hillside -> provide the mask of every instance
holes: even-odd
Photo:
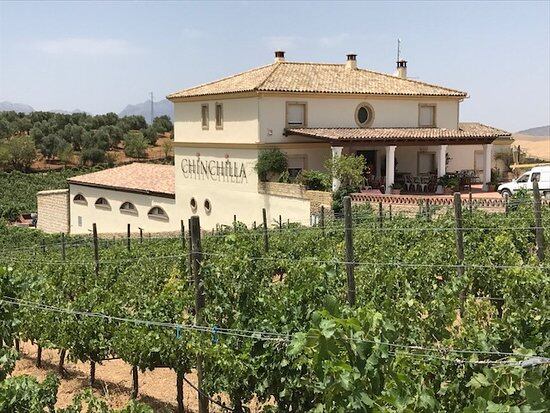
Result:
[[[522,150],[526,152],[528,155],[545,160],[550,161],[550,136],[535,136],[520,134],[514,134],[513,137],[515,146],[520,146]]]
[[[147,101],[133,105],[129,104],[119,113],[119,116],[142,115],[150,124],[151,116],[151,101]],[[164,115],[168,115],[172,121],[173,119],[173,104],[166,99],[164,99],[154,103],[154,117],[158,117]]]
[[[516,132],[516,134],[521,135],[525,135],[530,136],[534,138],[539,137],[545,138],[550,136],[550,125],[548,125],[544,126],[536,127]]]
[[[26,114],[28,114],[34,111],[34,108],[29,105],[20,103],[15,103],[7,101],[2,101],[4,102],[0,102],[0,112],[5,111],[9,111],[22,112]]]

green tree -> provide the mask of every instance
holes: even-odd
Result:
[[[158,133],[162,133],[169,132],[173,130],[173,124],[168,115],[163,115],[162,116],[156,117],[151,125],[154,126],[158,132]]]
[[[330,158],[325,162],[325,167],[331,172],[332,176],[339,180],[342,186],[356,188],[360,186],[363,182],[363,173],[365,166],[364,156],[342,155],[334,158]]]
[[[106,152],[100,148],[94,147],[84,149],[81,153],[81,163],[85,165],[95,165],[100,163],[105,162]]]
[[[124,117],[119,119],[118,125],[125,133],[131,130],[139,130],[144,129],[148,126],[143,116],[132,115]]]
[[[157,141],[158,137],[158,133],[159,133],[156,126],[155,125],[151,125],[141,131],[150,145],[155,145]]]
[[[10,135],[10,122],[3,118],[1,119],[0,120],[0,140],[3,139],[7,139]]]
[[[8,156],[9,162],[13,168],[21,171],[25,171],[29,170],[37,155],[35,144],[30,136],[20,135],[21,136],[16,136],[10,139],[7,144]]]
[[[43,138],[39,148],[42,153],[46,158],[51,159],[57,155],[61,149],[64,149],[67,143],[66,141],[56,134],[50,134]]]
[[[31,129],[30,132],[30,136],[33,140],[35,144],[35,145],[39,146],[41,145],[45,135],[43,131],[40,127],[39,123],[35,124]]]
[[[124,139],[125,147],[124,151],[127,156],[135,158],[142,158],[146,157],[146,150],[148,146],[148,142],[141,132],[135,131],[131,131],[126,134]]]

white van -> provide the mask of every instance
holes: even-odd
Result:
[[[542,195],[546,197],[550,197],[550,165],[533,167],[532,169],[511,182],[502,184],[498,187],[497,191],[504,197],[512,195],[516,190],[522,189],[533,190],[533,181],[538,181],[539,189]]]

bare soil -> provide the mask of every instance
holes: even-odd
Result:
[[[94,387],[94,393],[104,398],[112,408],[123,408],[130,399],[132,384],[131,366],[120,360],[112,360],[96,366],[96,383]],[[176,396],[176,373],[170,369],[156,369],[152,371],[139,372],[139,391],[138,400],[152,407],[155,411],[166,412],[175,412],[177,407]],[[43,349],[42,356],[42,368],[36,367],[37,346],[28,343],[21,343],[21,356],[12,375],[18,376],[27,374],[36,377],[40,382],[51,372],[58,374],[57,368],[59,360],[58,350]],[[78,363],[65,362],[66,378],[62,379],[58,392],[57,407],[61,408],[70,405],[74,396],[83,390],[89,387],[89,375],[90,367],[89,363]],[[196,392],[188,384],[184,382],[184,404],[187,412],[198,412],[198,401]],[[195,373],[190,373],[185,377],[196,386],[197,378]],[[210,411],[215,412],[221,410],[212,405]]]
[[[514,141],[513,145],[519,145],[523,151],[525,151],[529,155],[543,160],[550,161],[550,137],[534,137],[526,135],[515,134],[513,137]]]

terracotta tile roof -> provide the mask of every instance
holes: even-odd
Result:
[[[290,92],[313,93],[357,94],[380,95],[419,96],[443,96],[464,97],[468,96],[465,92],[438,86],[411,79],[403,79],[395,76],[363,69],[347,69],[344,64],[302,63],[294,62],[280,62],[257,68],[222,79],[168,95],[167,99],[173,99],[190,97],[243,92]]]
[[[141,193],[163,196],[175,197],[175,171],[173,165],[166,165],[139,163],[133,163],[128,165],[113,168],[74,177],[68,179],[68,183],[90,186]]]
[[[355,141],[378,142],[435,142],[468,143],[491,142],[495,139],[502,137],[510,137],[511,133],[478,123],[459,123],[459,129],[433,128],[292,128],[285,131],[286,135],[296,135],[317,138],[329,141]]]

